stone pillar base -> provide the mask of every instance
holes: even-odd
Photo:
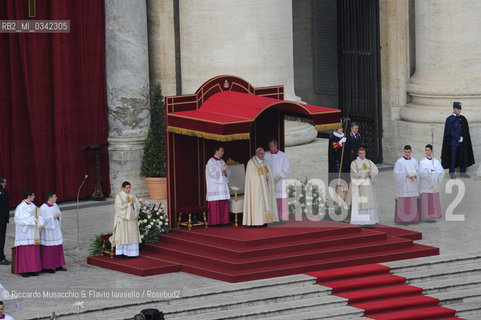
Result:
[[[285,128],[285,145],[286,147],[306,144],[310,143],[315,140],[317,136],[317,132],[315,128],[311,124],[299,121],[285,120],[284,124]]]
[[[125,181],[129,181],[132,186],[132,190],[137,196],[142,197],[149,194],[144,179],[140,175],[140,171],[145,137],[141,136],[136,137],[112,137],[108,138],[109,144],[110,174],[111,196],[113,197],[120,192],[122,183]]]
[[[403,120],[421,123],[435,123],[444,124],[446,119],[452,112],[452,107],[453,101],[462,101],[462,114],[467,118],[470,125],[476,123],[481,123],[481,113],[478,107],[472,106],[465,106],[465,102],[470,102],[471,104],[475,101],[452,98],[450,98],[441,106],[438,104],[430,105],[410,103],[400,109],[400,118]],[[481,99],[478,104],[481,105]]]

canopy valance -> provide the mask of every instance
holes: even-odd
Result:
[[[235,83],[226,79],[224,83],[226,91],[217,90],[221,85],[212,87],[218,91],[209,96],[202,102],[197,96],[199,92],[194,95],[178,96],[194,101],[173,101],[166,97],[167,111],[167,131],[173,133],[220,141],[249,140],[252,126],[258,116],[267,110],[272,109],[281,111],[285,114],[289,114],[304,117],[310,121],[318,131],[336,128],[340,122],[340,110],[316,106],[245,92],[235,91]],[[169,112],[169,104],[178,107],[182,104],[187,105],[179,109],[190,109],[179,111]],[[195,109],[191,109],[193,102],[197,105]],[[283,95],[283,88],[279,87],[282,91],[276,95]],[[261,89],[275,88],[279,89],[277,85],[276,87],[266,87]]]

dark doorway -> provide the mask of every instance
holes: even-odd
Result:
[[[379,0],[293,0],[293,14],[295,42],[294,53],[296,92],[309,103],[331,107],[339,107],[342,111],[343,115],[360,124],[360,130],[368,151],[368,157],[376,162],[382,162],[382,124],[380,80]],[[308,75],[308,70],[312,70],[312,74]]]
[[[338,6],[339,82],[339,102],[343,115],[360,124],[360,130],[364,143],[367,147],[368,156],[375,162],[382,162],[382,128],[380,62],[379,0],[338,0]]]

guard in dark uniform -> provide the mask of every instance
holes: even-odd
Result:
[[[343,156],[342,154],[345,143],[347,139],[344,134],[342,126],[341,126],[329,137],[328,154],[328,179],[330,184],[332,180],[337,180],[339,177],[340,170],[341,172],[340,178],[349,183],[350,161],[350,154],[345,152]]]
[[[460,176],[466,178],[470,177],[466,172],[466,168],[474,164],[474,157],[467,119],[461,115],[461,102],[453,102],[453,114],[446,119],[444,131],[443,143],[441,159],[443,168],[448,169],[449,167],[449,173],[451,178],[455,178],[455,171],[456,167],[460,167]]]

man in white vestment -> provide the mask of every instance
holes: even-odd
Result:
[[[206,171],[205,171],[207,191],[206,198],[208,205],[208,225],[223,225],[229,223],[229,212],[228,201],[230,198],[230,194],[228,185],[228,181],[230,174],[230,170],[222,158],[224,151],[224,147],[218,146],[215,151],[215,154],[208,161],[206,165]]]
[[[404,148],[404,155],[399,159],[397,161],[395,165],[393,174],[396,182],[396,195],[397,197],[395,213],[395,223],[406,224],[417,222],[419,222],[418,199],[419,192],[418,185],[419,181],[418,170],[418,163],[415,159],[411,157],[412,149],[410,145],[406,145]]]
[[[355,160],[351,162],[351,190],[352,194],[351,219],[351,224],[355,224],[367,226],[373,226],[379,222],[375,197],[374,187],[375,179],[378,173],[378,168],[373,162],[366,158],[366,150],[363,146],[357,148],[358,156]]]
[[[289,163],[286,154],[278,149],[278,142],[275,138],[268,142],[270,151],[265,152],[265,159],[272,171],[272,175],[274,178],[276,197],[277,207],[278,211],[279,219],[285,221],[289,220],[287,205],[287,194],[284,181],[289,175],[290,171]]]
[[[15,273],[23,275],[21,277],[37,276],[38,272],[42,270],[40,247],[40,235],[39,230],[44,226],[43,218],[38,209],[33,202],[35,195],[34,191],[29,189],[24,191],[24,200],[16,207],[14,221],[16,226],[15,239],[16,254],[15,259]]]
[[[264,158],[264,154],[265,152],[263,148],[256,148],[256,154],[247,162],[245,181],[244,203],[243,220],[243,225],[252,226],[262,226],[268,223],[279,221],[276,200],[274,180],[272,173],[267,162]]]
[[[116,255],[122,255],[127,258],[135,257],[139,256],[139,244],[141,241],[138,223],[138,217],[140,206],[140,204],[136,196],[131,194],[131,184],[126,181],[122,183],[122,191],[116,196],[115,203],[115,213],[113,234],[111,240],[112,245],[115,246],[115,251]]]
[[[4,312],[4,305],[3,301],[0,301],[0,319],[5,320],[14,320],[14,318],[5,313]]]
[[[54,273],[56,271],[68,271],[65,267],[65,262],[63,248],[63,238],[61,228],[61,218],[62,220],[60,209],[56,203],[57,197],[55,192],[48,192],[46,196],[47,200],[40,208],[44,222],[44,227],[40,232],[40,249],[41,253],[42,269],[50,273]]]
[[[439,160],[434,158],[432,155],[432,145],[428,144],[425,148],[425,156],[419,163],[418,171],[420,179],[420,203],[421,219],[425,221],[434,221],[438,218],[442,218],[442,214],[440,198],[440,186],[443,180],[445,172]]]

